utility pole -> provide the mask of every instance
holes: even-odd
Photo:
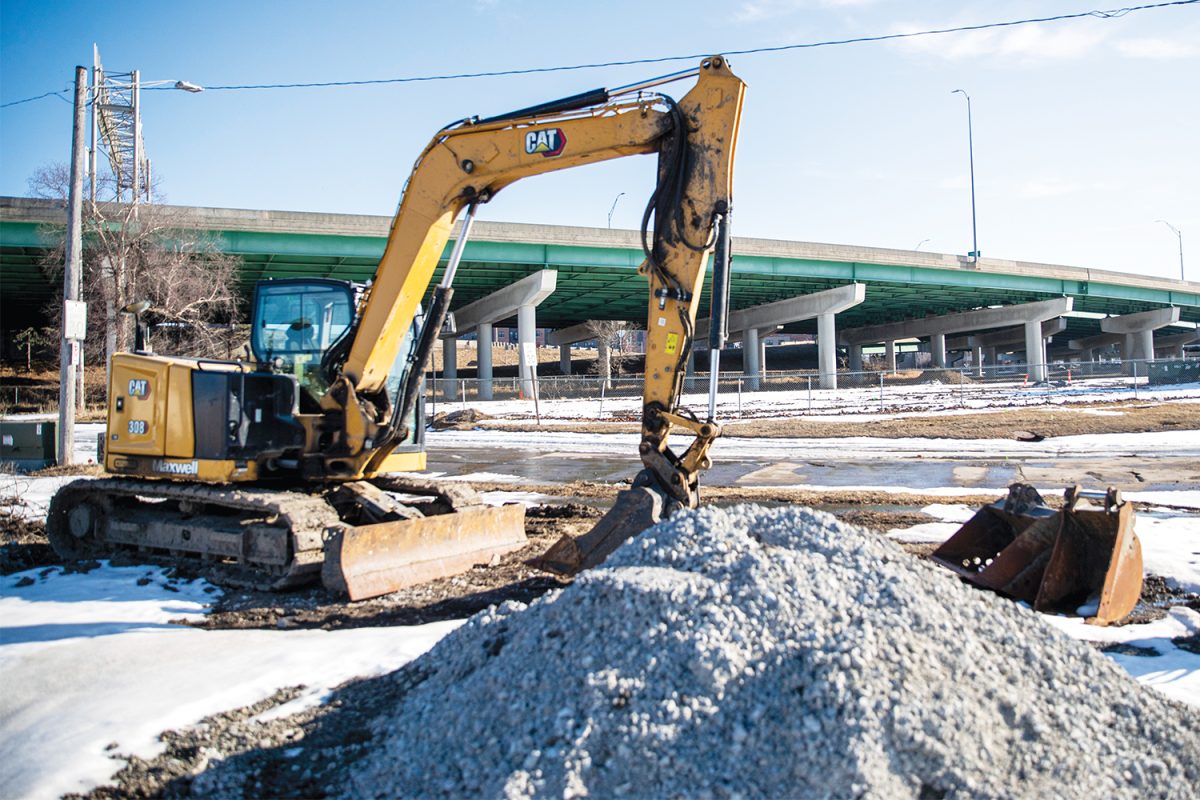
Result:
[[[60,352],[60,386],[57,460],[59,465],[68,465],[72,463],[74,444],[73,428],[75,420],[76,390],[76,349],[86,334],[86,305],[79,301],[82,265],[82,217],[84,158],[84,132],[88,85],[87,68],[77,65],[75,77],[74,110],[73,120],[63,294],[62,337]]]

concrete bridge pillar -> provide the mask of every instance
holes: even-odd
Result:
[[[1137,359],[1153,360],[1154,356],[1153,330],[1147,329],[1134,334],[1137,340]],[[1139,369],[1139,374],[1146,374],[1146,368]]]
[[[761,351],[758,328],[749,328],[744,331],[742,344],[743,350],[743,371],[748,380],[747,386],[749,391],[757,391],[760,386],[761,369],[760,364]]]
[[[479,399],[484,400],[493,400],[493,364],[492,360],[493,338],[493,323],[480,323],[477,329],[477,368]]]
[[[972,348],[972,356],[975,363],[977,377],[983,377],[984,373],[983,352],[983,346],[976,346]]]
[[[459,332],[478,330],[481,347],[485,338],[490,348],[492,326],[498,321],[511,317],[516,312],[518,323],[519,372],[523,393],[532,394],[536,375],[536,306],[552,293],[556,286],[557,273],[553,270],[541,270],[457,310],[455,316]],[[447,377],[451,376],[454,363],[451,358],[454,342],[452,337],[445,342]],[[480,349],[480,378],[484,377],[484,357]],[[449,386],[446,397],[453,400],[456,388]],[[486,359],[490,364],[490,349]]]
[[[1100,325],[1102,332],[1124,335],[1121,357],[1125,363],[1125,374],[1132,374],[1133,368],[1132,361],[1139,358],[1153,359],[1153,331],[1179,321],[1180,308],[1175,306],[1102,319]],[[1146,369],[1142,368],[1139,373],[1144,374]]]
[[[517,315],[518,327],[518,341],[519,373],[523,395],[530,399],[534,397],[537,365],[536,332],[536,306],[531,304],[519,306]]]
[[[818,350],[819,384],[821,389],[837,389],[837,343],[835,329],[835,314],[831,312],[818,314]]]
[[[1044,382],[1047,378],[1046,361],[1044,353],[1044,341],[1040,322],[1034,320],[1023,323],[1024,331],[1026,362],[1029,381],[1036,383]]]
[[[885,357],[887,370],[893,373],[897,372],[896,353],[895,340],[887,340],[885,343]]]
[[[570,344],[561,344],[559,347],[559,355],[560,371],[562,375],[567,376],[571,375],[571,359]]]
[[[457,382],[457,339],[452,337],[443,339],[443,395],[446,400],[456,400],[458,395]]]
[[[848,346],[848,368],[850,372],[861,372],[863,369],[863,364],[862,345],[852,344]]]
[[[934,367],[944,369],[946,366],[946,346],[944,333],[933,333],[930,338],[930,346],[932,361]]]

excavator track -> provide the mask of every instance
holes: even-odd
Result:
[[[131,479],[83,479],[64,486],[52,499],[47,519],[47,533],[54,551],[66,559],[106,558],[125,551],[144,559],[194,562],[221,583],[275,590],[292,588],[319,579],[324,560],[326,541],[343,530],[337,512],[322,496],[257,488],[232,488]]]

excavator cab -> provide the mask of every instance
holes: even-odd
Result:
[[[330,387],[321,367],[323,357],[351,331],[355,305],[355,292],[353,283],[329,279],[283,279],[259,282],[255,291],[250,342],[251,350],[257,362],[273,364],[276,371],[295,376],[301,389],[301,412],[319,413],[319,402]]]

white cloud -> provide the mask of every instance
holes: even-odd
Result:
[[[1040,198],[1053,197],[1076,193],[1082,191],[1085,187],[1055,178],[1027,181],[1019,187],[1020,195],[1027,198]]]
[[[786,16],[799,11],[821,8],[832,8],[836,9],[867,6],[878,0],[747,0],[740,5],[735,13],[736,19],[743,22],[756,22]]]
[[[894,45],[911,51],[927,53],[951,60],[987,57],[1018,60],[1022,62],[1078,59],[1095,50],[1108,35],[1099,29],[1079,26],[1053,28],[1030,25],[1005,29],[993,29],[917,37],[901,40]],[[906,33],[929,29],[930,25],[910,24],[900,28],[895,32]]]
[[[1167,60],[1193,58],[1200,56],[1200,47],[1192,43],[1177,40],[1161,38],[1137,38],[1116,43],[1116,49],[1124,55],[1133,58],[1161,60]]]

